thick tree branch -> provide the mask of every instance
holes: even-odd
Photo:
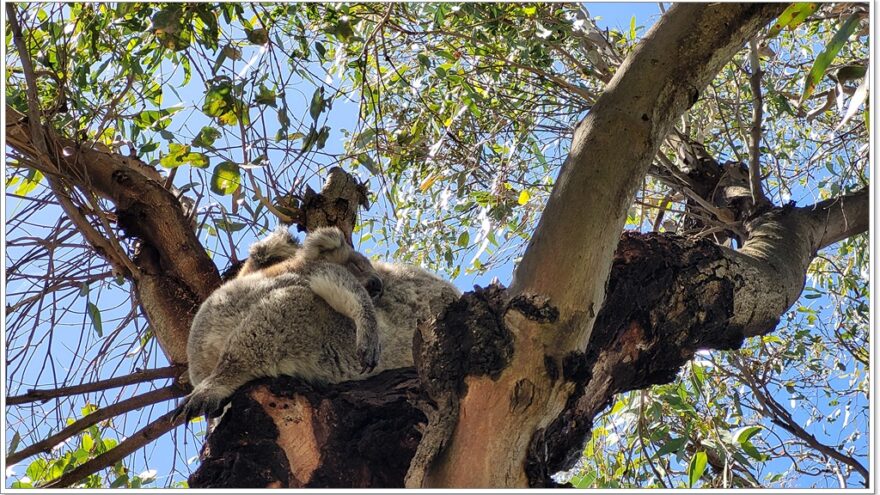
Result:
[[[11,454],[6,459],[7,465],[14,464],[24,459],[42,452],[49,452],[54,446],[89,427],[99,422],[142,407],[185,395],[184,390],[176,385],[172,385],[164,388],[155,390],[118,402],[87,415],[45,439]]]
[[[783,10],[784,4],[676,4],[652,28],[634,52],[621,66],[576,132],[570,153],[523,259],[515,274],[511,288],[512,294],[533,293],[548,296],[564,315],[599,307],[616,236],[622,230],[626,211],[636,189],[673,121],[696,100],[703,87],[758,29]]]
[[[854,204],[867,200],[865,191],[807,208],[780,208],[764,213],[765,221],[755,222],[753,238],[738,252],[705,240],[694,240],[675,235],[627,233],[622,236],[616,250],[605,302],[598,316],[589,352],[571,352],[559,363],[549,358],[544,371],[553,384],[565,383],[575,389],[557,417],[531,439],[525,464],[530,484],[537,486],[552,484],[550,474],[570,468],[582,452],[595,416],[609,405],[617,393],[671,381],[698,349],[736,349],[746,337],[770,332],[800,292],[820,225],[812,216],[833,220],[826,205]],[[506,304],[498,288],[469,293],[439,318],[437,334],[454,333],[455,361],[439,363],[417,382],[409,370],[393,370],[369,380],[336,385],[320,393],[292,385],[289,378],[258,382],[240,390],[220,427],[221,437],[209,437],[209,456],[192,479],[201,487],[279,486],[336,487],[366,486],[400,487],[400,464],[421,462],[411,442],[402,442],[425,417],[412,412],[412,405],[388,400],[403,395],[418,400],[439,383],[437,374],[454,375],[458,368],[494,360],[491,349],[475,343],[504,331],[499,327],[522,301]],[[383,452],[381,457],[388,468],[375,464],[375,451],[348,452],[341,458],[338,440],[359,446],[365,433],[358,429],[368,418],[409,418],[377,438],[370,434],[370,445],[393,449],[393,464]],[[516,392],[516,400],[503,412],[508,415],[534,406],[538,392],[524,379]],[[849,207],[850,235],[868,225]],[[275,466],[258,474],[248,467],[256,456]],[[418,449],[439,429],[431,419],[427,427],[420,425],[415,429],[425,432]],[[354,438],[345,433],[331,441],[314,432],[359,432]],[[255,439],[252,428],[239,426],[258,424],[265,435]],[[429,419],[441,409],[422,406]],[[271,444],[280,446],[283,453],[276,455],[268,451]],[[790,252],[789,258],[779,257],[778,252]],[[467,412],[478,415],[486,411],[474,409]]]
[[[38,401],[44,402],[53,398],[94,392],[127,385],[164,378],[173,378],[185,370],[179,366],[169,366],[167,367],[138,371],[131,374],[79,385],[49,389],[30,389],[25,395],[6,397],[6,406],[16,405]]]
[[[807,208],[807,215],[815,225],[817,230],[815,250],[817,250],[857,234],[868,230],[870,218],[870,197],[869,188],[865,187],[851,194],[829,199]]]
[[[568,354],[585,350],[596,315],[602,305],[615,247],[635,192],[675,119],[699,98],[699,92],[756,31],[784,9],[784,4],[677,4],[665,13],[621,66],[576,131],[569,154],[509,290],[509,297],[517,304],[504,314],[504,328],[516,346],[500,376],[478,374],[461,376],[461,388],[444,389],[431,397],[439,403],[456,404],[449,397],[461,394],[461,402],[447,415],[457,418],[448,442],[421,443],[418,455],[425,465],[413,466],[407,478],[409,487],[510,487],[530,484],[525,460],[533,435],[539,436],[554,418],[560,415],[576,387],[572,381],[557,380],[547,371],[548,365],[559,369]]]

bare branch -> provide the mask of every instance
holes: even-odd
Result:
[[[166,367],[139,371],[131,374],[99,381],[72,386],[52,389],[30,389],[25,395],[6,397],[6,405],[16,405],[38,401],[46,401],[53,398],[87,393],[164,378],[171,378],[180,374],[184,368],[180,366],[170,366]]]
[[[767,199],[762,189],[761,180],[760,155],[760,143],[762,136],[763,102],[761,87],[761,81],[763,74],[760,65],[757,43],[753,37],[749,42],[749,58],[752,72],[749,80],[754,99],[753,106],[753,120],[751,130],[749,178],[753,204],[756,206],[767,203]]]
[[[864,479],[864,485],[868,487],[869,471],[856,459],[820,442],[816,437],[808,432],[791,416],[790,412],[777,402],[764,384],[757,384],[748,370],[738,366],[740,376],[749,386],[758,401],[764,408],[771,421],[803,441],[812,448],[826,456],[849,466],[861,475]]]
[[[6,459],[6,464],[11,465],[41,452],[49,452],[54,446],[89,427],[101,421],[142,407],[185,395],[184,390],[175,384],[167,387],[151,391],[119,402],[96,411],[76,421],[55,434],[10,455]]]
[[[53,481],[40,488],[60,488],[69,486],[97,472],[114,464],[138,449],[148,444],[184,422],[182,417],[174,421],[170,420],[173,413],[169,412],[149,424],[128,438],[124,440],[112,449],[97,457],[88,461]]]

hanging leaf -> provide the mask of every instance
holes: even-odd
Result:
[[[329,132],[330,128],[327,126],[323,126],[318,133],[316,139],[317,149],[323,149],[327,140],[329,136]]]
[[[256,45],[266,45],[269,41],[269,36],[267,30],[262,28],[255,29],[246,31],[246,36],[249,42]]]
[[[103,337],[103,329],[102,325],[101,312],[95,304],[88,302],[87,305],[87,312],[94,328],[99,337]]]
[[[312,118],[316,121],[320,115],[323,110],[324,106],[324,87],[320,86],[314,91],[311,101],[309,111]]]
[[[857,113],[859,108],[867,99],[868,93],[869,77],[865,76],[853,95],[850,100],[849,106],[843,119],[835,128],[835,132],[843,126]]]
[[[697,482],[704,472],[707,462],[707,453],[700,451],[694,455],[689,464],[688,471],[688,487],[691,488]]]
[[[21,439],[20,433],[16,431],[11,439],[9,448],[6,455],[8,456],[16,451],[20,443]]]
[[[198,147],[206,148],[212,146],[215,141],[219,138],[221,134],[219,130],[209,126],[204,126],[193,140],[191,145]]]
[[[277,96],[275,91],[271,90],[265,86],[261,85],[258,93],[255,100],[256,104],[261,105],[267,105],[272,107],[276,107],[276,100]]]
[[[424,192],[428,189],[441,177],[440,174],[434,174],[425,179],[420,185],[419,188],[420,192]]]
[[[520,193],[518,199],[518,204],[520,205],[524,205],[529,202],[530,196],[530,195],[528,191],[524,189]]]
[[[794,3],[785,9],[781,15],[777,19],[768,32],[767,39],[775,37],[785,28],[792,30],[802,23],[807,17],[816,11],[819,5],[818,3]]]
[[[26,196],[37,187],[43,178],[43,174],[37,170],[31,169],[22,183],[18,186],[14,192],[15,195],[22,196]]]
[[[799,105],[812,95],[816,87],[827,69],[850,36],[858,26],[860,19],[858,15],[852,14],[844,23],[839,30],[835,33],[830,42],[826,45],[824,49],[816,58],[813,66],[805,79],[805,84]]]
[[[238,189],[241,181],[240,168],[236,163],[230,161],[226,161],[217,165],[214,170],[211,179],[211,190],[217,194],[224,195],[230,195]]]
[[[677,438],[672,438],[661,446],[656,453],[658,457],[672,453],[680,451],[688,439],[685,437],[679,437]]]

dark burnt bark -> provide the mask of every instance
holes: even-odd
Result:
[[[421,438],[425,417],[415,404],[422,400],[418,379],[414,369],[399,369],[385,372],[363,381],[347,382],[326,388],[314,387],[289,377],[257,380],[237,391],[231,400],[231,407],[208,438],[203,451],[204,460],[198,470],[190,476],[189,483],[193,488],[320,487],[402,487],[409,463]]]

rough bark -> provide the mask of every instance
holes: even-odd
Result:
[[[770,332],[802,289],[808,264],[818,250],[840,239],[842,232],[853,235],[867,230],[868,194],[866,190],[804,208],[785,207],[768,212],[753,224],[750,241],[738,252],[705,240],[692,240],[678,235],[625,233],[616,248],[605,302],[598,314],[589,351],[569,353],[560,361],[548,356],[543,368],[549,382],[567,384],[573,391],[557,416],[530,438],[525,454],[524,469],[530,486],[552,486],[551,474],[569,468],[579,455],[592,427],[593,418],[612,402],[617,393],[669,382],[698,349],[737,349],[746,337]],[[527,312],[534,321],[552,321],[556,316],[552,309],[535,301],[508,297],[498,286],[467,293],[433,324],[416,335],[419,380],[413,379],[413,370],[391,370],[379,379],[348,383],[317,393],[289,379],[264,381],[236,395],[251,394],[256,386],[276,393],[260,393],[258,402],[249,402],[248,415],[223,418],[224,444],[212,443],[202,468],[191,478],[192,486],[248,486],[250,478],[231,474],[252,472],[233,467],[245,454],[227,454],[226,445],[250,445],[254,429],[239,426],[257,424],[267,433],[266,441],[289,445],[285,439],[297,439],[298,449],[285,448],[285,455],[276,455],[272,470],[279,478],[260,478],[259,485],[327,487],[402,487],[401,467],[421,461],[414,447],[428,442],[436,429],[449,431],[454,425],[436,421],[439,404],[425,398],[470,387],[466,375],[496,377],[510,358],[508,317],[538,306],[538,311]],[[364,450],[363,438],[323,442],[314,431],[331,432],[365,420],[365,416],[376,416],[382,434],[369,437],[370,447]],[[541,393],[528,381],[522,381],[512,396],[499,398],[511,415],[530,406]],[[275,413],[281,403],[295,404],[294,420]],[[421,440],[405,444],[399,440],[416,431],[425,432]],[[384,429],[389,417],[405,418],[393,432]],[[385,463],[376,466],[371,449],[382,449]],[[310,466],[296,477],[289,466]],[[346,394],[357,399],[350,402],[334,399]],[[319,477],[307,473],[320,472],[338,475]],[[843,217],[849,220],[845,228],[837,224]],[[415,403],[425,414],[413,412]],[[444,456],[441,434],[439,453]],[[322,407],[313,406],[323,397]],[[242,407],[234,403],[231,412]]]
[[[189,477],[190,486],[195,488],[380,487],[401,486],[411,458],[420,439],[425,416],[412,404],[420,394],[419,380],[413,368],[383,372],[366,380],[339,384],[328,389],[315,388],[289,377],[257,380],[236,392],[232,399],[230,408],[209,437],[203,451],[204,460],[198,470]]]
[[[617,238],[623,227],[627,209],[673,120],[695,102],[702,88],[757,30],[783,10],[783,4],[675,4],[654,26],[620,68],[575,133],[570,152],[509,290],[511,298],[524,297],[525,304],[504,314],[505,325],[513,337],[515,349],[505,370],[497,377],[466,376],[466,392],[454,402],[446,396],[433,398],[454,405],[445,415],[455,418],[455,428],[448,440],[419,446],[428,461],[411,469],[408,487],[501,487],[526,486],[530,481],[524,468],[529,444],[561,413],[576,387],[568,380],[553,380],[546,370],[548,361],[560,370],[567,355],[585,351],[597,312],[602,304]],[[545,304],[557,309],[558,317],[551,321],[532,317]],[[521,400],[522,391],[528,391],[528,401]]]

